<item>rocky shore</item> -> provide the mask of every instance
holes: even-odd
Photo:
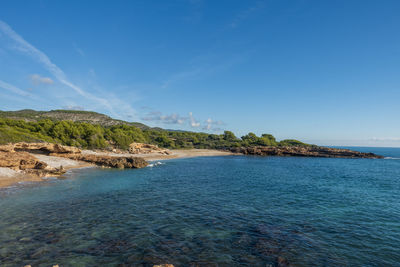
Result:
[[[218,150],[198,149],[166,150],[153,145],[136,143],[132,143],[128,151],[120,151],[115,149],[112,151],[103,151],[81,150],[79,148],[49,143],[28,143],[23,142],[19,143],[4,145],[0,146],[0,187],[8,186],[18,182],[31,181],[41,181],[42,177],[59,176],[65,173],[67,169],[89,166],[97,166],[113,168],[142,168],[149,165],[147,161],[179,158],[213,156],[238,155],[281,156],[314,157],[337,158],[382,158],[384,157],[371,153],[365,153],[344,149],[340,149],[314,146],[266,147],[262,146],[252,147],[240,147],[227,149],[224,151]]]
[[[76,168],[95,165],[103,167],[118,168],[142,168],[148,165],[147,161],[140,157],[134,157],[129,155],[117,156],[84,154],[79,148],[47,143],[16,143],[0,146],[0,187],[9,186],[18,182],[36,181],[40,181],[45,177],[52,177],[59,176],[65,173],[68,168]]]
[[[308,157],[338,158],[370,158],[377,159],[384,157],[373,153],[364,153],[347,149],[341,149],[324,147],[316,146],[301,146],[279,147],[268,147],[259,146],[255,147],[243,147],[233,148],[229,149],[229,151],[246,155],[271,156],[285,156]]]
[[[142,168],[147,166],[148,164],[145,160],[139,157],[127,156],[112,157],[107,155],[91,154],[93,155],[83,154],[81,150],[75,147],[65,146],[57,144],[45,143],[17,143],[3,146],[0,146],[0,157],[4,158],[4,160],[0,162],[0,167],[10,167],[10,162],[6,162],[6,158],[10,157],[15,160],[12,161],[13,167],[17,167],[21,170],[29,170],[33,169],[50,170],[45,162],[40,161],[34,156],[35,154],[62,157],[74,160],[88,162],[102,167],[123,168]],[[25,165],[29,163],[26,167]]]

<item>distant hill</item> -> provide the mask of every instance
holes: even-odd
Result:
[[[43,119],[50,119],[56,121],[68,120],[75,122],[85,122],[87,123],[98,124],[102,126],[128,125],[137,127],[143,130],[151,129],[151,127],[141,123],[135,122],[128,122],[120,120],[114,119],[106,115],[99,113],[90,111],[70,110],[61,110],[41,111],[37,111],[29,109],[23,109],[25,110],[11,111],[0,111],[0,118],[7,118],[28,121],[37,121]],[[152,128],[160,130],[162,128]]]
[[[0,111],[0,144],[23,142],[48,142],[84,148],[112,149],[116,148],[126,150],[133,142],[153,144],[166,148],[202,148],[227,150],[240,147],[274,147],[311,146],[296,140],[290,139],[278,141],[270,134],[263,134],[259,136],[251,132],[239,138],[235,136],[233,132],[226,131],[222,134],[216,134],[163,129],[156,127],[152,128],[141,123],[118,120],[103,114],[89,111],[62,110],[40,111],[26,109],[17,111]]]

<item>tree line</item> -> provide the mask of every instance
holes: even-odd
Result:
[[[48,119],[44,119],[37,121],[29,121],[0,118],[0,143],[4,144],[8,143],[23,142],[49,142],[78,147],[80,148],[101,149],[112,147],[123,149],[127,149],[131,143],[136,142],[154,144],[164,148],[174,149],[191,148],[224,149],[235,147],[268,146],[307,146],[309,145],[293,139],[278,142],[275,137],[269,134],[262,134],[260,137],[253,133],[249,133],[239,138],[234,135],[232,131],[226,131],[222,134],[212,134],[195,132],[151,129],[147,129],[143,130],[137,127],[128,125],[100,126],[102,125],[81,122],[63,121],[55,121]]]

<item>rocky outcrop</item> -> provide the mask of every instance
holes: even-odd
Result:
[[[64,146],[59,144],[47,143],[28,143],[22,142],[20,143],[16,143],[12,145],[6,145],[9,146],[13,146],[14,151],[23,151],[35,153],[42,153],[51,155],[52,154],[59,154],[68,153],[70,154],[81,153],[81,151],[79,148],[68,146]]]
[[[138,157],[123,157],[125,156],[118,157],[105,155],[87,154],[71,154],[65,153],[67,154],[58,154],[57,156],[71,159],[76,160],[83,161],[95,164],[99,166],[105,167],[118,168],[142,168],[147,166],[149,163],[142,158]]]
[[[7,167],[16,170],[37,169],[44,169],[48,166],[47,165],[46,163],[40,161],[30,154],[26,152],[1,152],[0,155],[0,167]]]
[[[228,149],[234,153],[239,153],[247,155],[272,156],[286,156],[309,157],[339,158],[383,158],[383,156],[378,155],[371,153],[364,153],[347,149],[341,149],[324,147],[314,146],[301,146],[279,147],[269,147],[258,146],[254,147],[241,147]]]
[[[129,147],[129,153],[134,154],[143,154],[156,153],[168,155],[171,153],[166,149],[159,148],[157,145],[146,144],[142,143],[131,143]]]
[[[131,157],[121,156],[115,157],[106,155],[94,154],[82,154],[81,150],[75,147],[65,146],[57,144],[47,143],[28,143],[22,142],[20,143],[11,144],[0,146],[0,153],[12,153],[9,155],[15,155],[15,157],[19,159],[18,155],[23,155],[27,159],[23,163],[24,165],[21,165],[21,162],[17,162],[18,160],[13,161],[13,164],[19,168],[36,169],[34,165],[38,159],[26,152],[44,154],[52,156],[62,157],[91,163],[104,167],[119,168],[142,168],[147,166],[148,164],[145,160],[139,157]],[[46,164],[42,162],[36,164]],[[25,168],[25,165],[29,165],[29,167]],[[41,169],[47,168],[45,167]]]
[[[58,168],[51,168],[44,162],[40,161],[32,155],[26,152],[8,152],[0,151],[0,167],[6,167],[15,170],[19,170],[27,174],[35,175],[40,177],[56,175],[60,175],[66,172],[62,167]]]

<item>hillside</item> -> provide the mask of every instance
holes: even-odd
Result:
[[[50,119],[56,121],[68,120],[75,122],[82,122],[94,124],[98,124],[102,126],[129,125],[137,127],[141,129],[149,129],[150,127],[141,123],[135,122],[128,122],[120,120],[114,119],[106,115],[100,113],[89,111],[67,110],[36,111],[29,109],[23,109],[25,110],[13,111],[0,111],[0,118],[5,118],[28,121],[37,121],[45,119]]]
[[[173,149],[178,148],[199,148],[228,150],[237,147],[270,146],[274,147],[279,146],[309,146],[309,145],[293,139],[278,141],[271,134],[264,134],[259,137],[252,132],[240,138],[236,137],[232,132],[226,131],[222,134],[214,134],[194,132],[170,130],[165,130],[158,128],[151,128],[143,124],[137,123],[132,123],[113,119],[103,114],[94,112],[84,111],[55,110],[49,111],[19,110],[21,111],[14,111],[0,112],[0,144],[20,142],[47,142],[56,143],[83,148],[112,149],[116,148],[125,150],[128,149],[130,144],[135,142],[153,144],[157,145],[161,147]]]

